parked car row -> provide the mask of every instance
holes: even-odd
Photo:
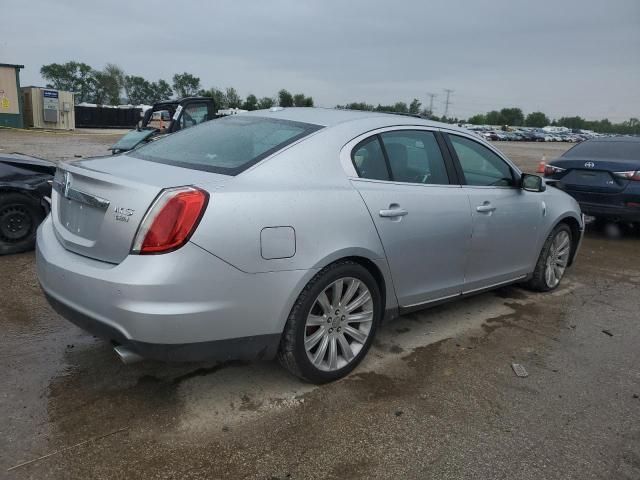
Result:
[[[541,130],[525,130],[517,129],[509,131],[495,130],[482,130],[474,129],[473,131],[487,140],[494,141],[517,141],[540,142],[561,142],[578,143],[593,137],[587,134],[569,133],[552,133]]]

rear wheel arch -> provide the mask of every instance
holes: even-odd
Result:
[[[382,272],[376,264],[368,258],[359,256],[352,256],[348,257],[344,257],[336,262],[347,261],[351,261],[355,263],[359,264],[369,271],[376,281],[378,285],[382,299],[382,307],[384,312],[387,303],[386,300],[387,295],[386,294],[386,281]]]
[[[581,231],[580,222],[572,216],[567,216],[559,221],[554,225],[554,229],[561,224],[566,224],[570,228],[571,232],[571,238],[572,250],[568,265],[571,266],[575,258],[580,240],[581,235]]]

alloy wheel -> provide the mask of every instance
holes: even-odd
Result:
[[[323,371],[333,371],[341,369],[351,363],[358,355],[366,343],[370,333],[374,316],[372,295],[366,285],[360,280],[350,277],[345,277],[337,280],[326,287],[316,298],[307,317],[305,325],[304,345],[308,358],[315,367]]]
[[[553,288],[557,286],[562,278],[568,264],[569,256],[571,249],[570,235],[567,231],[561,230],[555,236],[550,246],[546,261],[545,272],[545,282],[549,288]]]

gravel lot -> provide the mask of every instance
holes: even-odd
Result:
[[[56,315],[44,302],[35,277],[33,252],[0,259],[0,478],[253,478],[257,479],[370,478],[639,479],[640,475],[640,333],[637,296],[640,288],[639,232],[623,229],[615,239],[591,228],[587,234],[576,263],[557,292],[546,296],[511,287],[413,314],[383,326],[365,362],[349,378],[321,387],[304,384],[289,376],[275,362],[171,365],[149,362],[124,367],[105,342],[93,338]],[[0,148],[58,159],[102,153],[122,132],[53,135],[0,130]],[[543,153],[549,160],[567,148],[566,144],[504,143],[495,144],[527,171],[534,170]],[[529,372],[528,378],[515,377],[510,364],[521,363]],[[33,463],[8,469],[37,458]]]

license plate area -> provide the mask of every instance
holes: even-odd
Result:
[[[90,240],[95,240],[101,224],[104,218],[105,210],[101,209],[69,199],[63,197],[59,197],[59,221],[66,230],[75,235]]]

